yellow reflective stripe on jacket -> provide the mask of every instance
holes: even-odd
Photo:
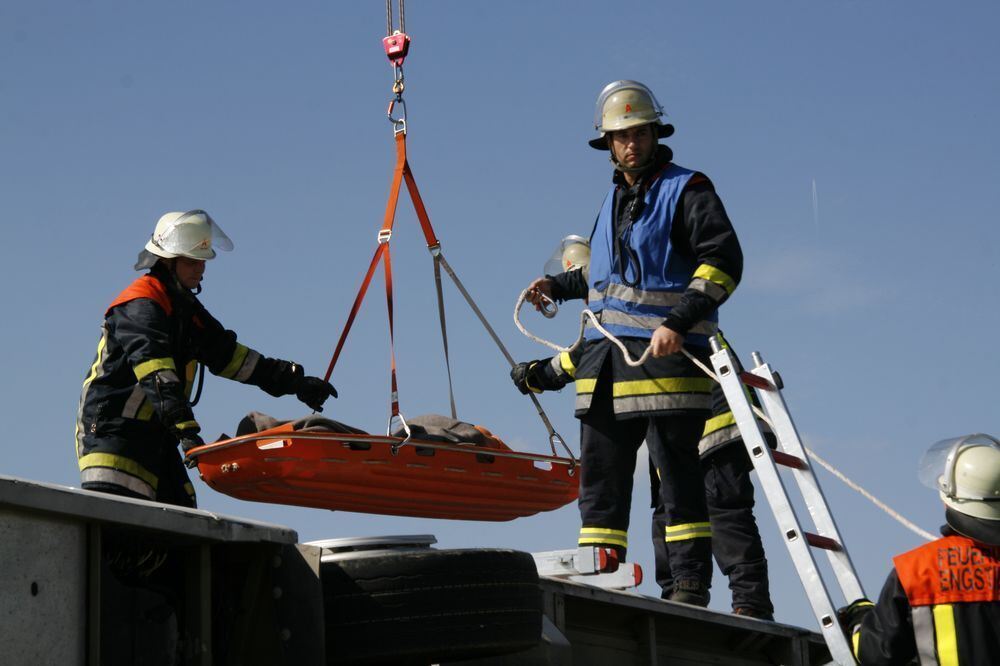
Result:
[[[696,523],[691,523],[666,526],[665,531],[665,542],[672,542],[712,536],[711,528],[709,522],[698,522]]]
[[[627,531],[606,528],[584,527],[580,531],[578,545],[597,544],[605,544],[616,545],[624,548],[628,548]]]
[[[185,421],[175,424],[174,428],[178,430],[185,430],[197,428],[201,428],[196,420],[188,420],[190,421]]]
[[[145,402],[136,415],[136,419],[144,421],[148,421],[152,419],[154,411],[153,405],[149,401]]]
[[[685,377],[663,378],[614,382],[613,387],[613,397],[622,397],[638,395],[645,395],[667,393],[683,393],[698,392],[709,393],[712,389],[712,382],[711,378]]]
[[[713,266],[706,264],[700,264],[691,277],[704,279],[720,286],[725,290],[727,294],[731,295],[736,287],[735,281],[727,274],[723,271]]]
[[[578,379],[575,383],[576,389],[578,394],[589,394],[594,392],[597,382],[596,378],[589,378],[587,379]]]
[[[651,291],[643,290],[615,283],[609,283],[603,292],[590,288],[588,299],[592,303],[600,301],[605,298],[612,298],[630,303],[668,307],[676,306],[682,299],[682,292]]]
[[[726,427],[734,425],[736,423],[734,414],[730,411],[711,418],[706,421],[702,436],[702,438]]]
[[[860,625],[854,628],[851,638],[852,642],[852,652],[855,658],[860,661],[859,649],[860,643]]]
[[[83,409],[88,394],[89,386],[94,380],[103,367],[103,357],[108,337],[106,327],[102,325],[102,335],[98,343],[95,360],[88,375],[83,383],[81,396],[78,408],[75,430],[75,439],[77,447],[77,455],[79,456],[83,449],[81,440],[85,427],[83,423]]]
[[[146,376],[153,372],[164,370],[176,370],[175,362],[173,358],[159,358],[150,360],[139,364],[134,367],[134,372],[136,376],[137,380],[141,381]]]
[[[103,362],[103,353],[105,349],[107,341],[107,334],[104,330],[98,344],[95,360],[88,375],[84,381],[83,386],[86,387],[95,379]]]
[[[136,477],[147,483],[155,490],[158,484],[158,478],[138,463],[132,459],[114,454],[97,452],[81,456],[78,461],[81,472],[91,467],[105,467],[121,471]]]
[[[236,347],[230,361],[224,369],[218,375],[224,378],[231,379],[235,376],[242,366],[250,349],[240,343],[236,343]]]
[[[561,368],[565,372],[571,377],[575,378],[576,371],[577,369],[571,358],[570,354],[567,352],[561,352],[558,357]]]
[[[954,610],[952,604],[942,604],[933,607],[934,626],[939,666],[959,666],[957,639],[955,625]]]

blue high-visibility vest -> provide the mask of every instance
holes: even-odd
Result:
[[[623,231],[622,243],[633,251],[614,258],[615,210],[615,185],[611,189],[604,201],[591,237],[591,258],[589,270],[589,308],[597,314],[602,326],[617,337],[651,338],[653,331],[660,326],[690,284],[696,267],[695,258],[678,253],[670,240],[672,221],[681,195],[686,185],[695,172],[671,163],[653,180],[645,195],[645,206],[637,219]],[[708,319],[697,324],[688,332],[684,342],[708,346],[708,336],[717,332],[717,310]],[[602,335],[589,321],[584,336],[589,340],[601,339]]]

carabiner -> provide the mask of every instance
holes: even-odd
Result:
[[[388,120],[393,124],[394,131],[394,135],[406,132],[406,119],[407,117],[405,100],[402,99],[401,95],[397,94],[390,102],[387,111]],[[397,118],[393,116],[393,112],[397,103],[402,107],[402,115]]]

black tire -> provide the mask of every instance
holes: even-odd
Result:
[[[429,550],[391,553],[323,563],[321,573],[324,595],[327,663],[332,664],[426,664],[439,661],[466,659],[510,653],[534,647],[541,638],[541,595],[536,568],[530,554],[506,550]]]

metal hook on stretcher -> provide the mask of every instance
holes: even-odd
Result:
[[[393,432],[393,423],[397,418],[401,424],[406,436],[402,441],[391,445],[390,451],[393,456],[397,455],[400,448],[401,448],[410,442],[412,435],[411,431],[402,414],[398,413],[390,417],[387,428],[387,437],[394,437]]]
[[[550,447],[554,457],[560,457],[556,449],[556,441],[569,454],[571,461],[568,471],[569,476],[574,476],[578,462],[576,458],[560,434],[553,429],[550,433],[549,438]]]

